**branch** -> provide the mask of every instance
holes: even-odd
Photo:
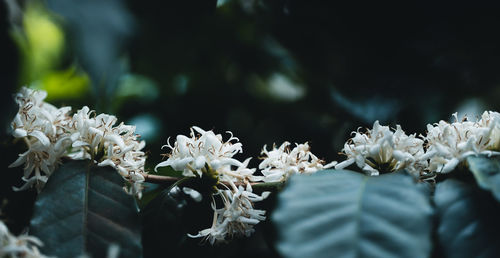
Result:
[[[141,173],[141,175],[145,178],[145,182],[152,183],[160,184],[164,184],[173,183],[181,179],[182,178],[176,177],[166,176],[147,174],[149,173]]]
[[[154,175],[146,173],[141,173],[141,175],[145,178],[145,182],[159,184],[171,184],[176,182],[181,179],[183,178],[181,177],[175,177],[158,175]],[[254,189],[258,191],[275,190],[279,190],[284,186],[285,182],[274,182],[272,183],[256,182],[249,183]],[[237,186],[246,186],[246,184],[242,182],[235,182],[234,184]],[[219,182],[222,184],[230,188],[230,184],[227,182]]]

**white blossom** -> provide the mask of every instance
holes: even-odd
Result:
[[[373,128],[365,133],[358,132],[353,132],[354,136],[345,143],[343,150],[348,159],[336,165],[335,169],[342,169],[354,163],[365,172],[371,175],[378,175],[382,172],[391,172],[403,169],[418,175],[422,168],[427,166],[426,162],[420,158],[424,153],[423,145],[424,141],[416,137],[415,134],[407,135],[398,124],[395,131],[386,126],[381,126],[378,121],[375,121]]]
[[[0,220],[0,257],[25,258],[42,258],[47,257],[39,252],[37,247],[44,245],[38,238],[31,236],[26,235],[22,235],[17,237],[10,233],[8,229],[4,223]]]
[[[66,127],[70,120],[68,113],[71,109],[70,107],[57,108],[45,102],[46,92],[34,90],[24,87],[15,96],[15,100],[19,107],[19,110],[11,124],[12,133],[15,138],[22,138],[28,147],[27,151],[19,155],[18,159],[8,167],[16,167],[24,164],[24,175],[22,178],[26,183],[20,188],[14,188],[19,190],[26,189],[34,184],[39,192],[51,174],[56,168],[60,159],[65,153],[66,148],[70,146],[71,142]]]
[[[125,125],[122,123],[116,126],[117,117],[106,114],[100,114],[96,116],[94,111],[86,106],[76,112],[73,116],[69,116],[70,107],[64,107],[59,109],[43,101],[48,93],[44,91],[38,91],[23,87],[19,93],[15,95],[16,102],[19,106],[19,110],[12,123],[12,133],[15,138],[23,138],[28,147],[27,151],[19,155],[18,159],[9,166],[16,167],[24,164],[24,175],[22,179],[26,182],[21,188],[14,188],[18,190],[23,190],[33,185],[40,191],[52,172],[56,169],[61,157],[66,156],[72,159],[90,159],[102,166],[110,165],[130,183],[130,187],[125,190],[129,193],[141,197],[142,184],[144,180],[145,153],[141,150],[145,147],[145,141],[139,141],[134,126]]]
[[[330,168],[337,164],[334,162],[324,165],[324,161],[318,158],[312,153],[310,151],[310,147],[308,143],[300,144],[296,144],[296,147],[290,150],[290,142],[285,142],[278,148],[273,146],[272,150],[268,151],[265,145],[261,153],[264,157],[263,161],[259,164],[259,168],[264,176],[262,181],[269,182],[277,182],[286,180],[290,175],[299,173],[308,174],[313,173],[319,170]]]
[[[214,210],[213,221],[211,228],[202,230],[196,235],[188,235],[192,237],[202,237],[206,239],[212,244],[216,242],[223,242],[234,237],[249,236],[254,230],[254,225],[265,219],[263,210],[255,210],[252,202],[261,201],[269,195],[267,191],[260,196],[252,192],[250,182],[261,181],[263,177],[254,175],[256,168],[248,168],[250,157],[241,163],[232,156],[242,152],[242,145],[237,138],[230,133],[229,139],[224,142],[221,135],[192,126],[190,137],[178,135],[173,146],[169,143],[163,147],[169,147],[171,151],[167,160],[157,165],[155,169],[159,167],[170,166],[175,170],[182,171],[184,176],[190,177],[197,176],[212,176],[218,182],[222,181],[232,187],[227,190],[218,190],[212,197],[212,206]],[[196,201],[201,200],[201,195],[193,189],[183,187],[184,193],[189,195]],[[220,198],[223,204],[223,208],[216,208],[215,198]],[[240,185],[247,185],[246,190],[242,187],[236,187],[236,183]]]
[[[135,126],[126,125],[121,122],[118,126],[114,126],[117,121],[117,117],[106,114],[99,114],[94,118],[90,109],[85,106],[73,115],[73,119],[69,126],[72,132],[71,138],[73,142],[72,146],[73,148],[72,152],[69,156],[75,159],[95,159],[99,166],[110,166],[116,169],[119,174],[129,181],[131,185],[126,191],[131,194],[141,197],[142,187],[144,180],[145,153],[141,150],[145,147],[145,141],[138,141],[138,136],[135,132]]]
[[[485,111],[480,120],[476,122],[468,121],[466,117],[461,121],[458,120],[457,113],[454,113],[455,122],[449,123],[442,120],[434,125],[427,124],[427,134],[425,137],[427,144],[427,150],[425,154],[422,158],[424,160],[429,160],[429,165],[428,170],[432,172],[445,173],[451,172],[462,161],[468,156],[482,154],[490,156],[499,154],[498,149],[500,142],[499,123],[500,114],[496,112]]]
[[[245,184],[251,182],[256,182],[263,181],[264,177],[255,175],[256,169],[254,168],[248,168],[249,163],[252,158],[248,158],[242,162],[238,165],[233,167],[231,166],[224,166],[218,169],[217,172],[220,180],[223,181],[230,182],[228,181],[243,183]]]
[[[168,159],[160,163],[155,167],[155,171],[160,167],[170,166],[175,170],[182,171],[184,176],[198,176],[202,176],[202,169],[208,164],[213,169],[219,171],[229,171],[231,166],[242,166],[241,162],[233,158],[234,155],[242,152],[242,145],[237,138],[231,135],[225,143],[220,134],[215,134],[211,131],[206,131],[198,127],[193,126],[189,137],[182,135],[178,135],[173,147],[168,143],[161,148],[168,147],[171,151],[168,155]]]
[[[264,192],[260,195],[253,193],[250,184],[247,184],[246,189],[241,186],[237,187],[231,182],[231,189],[225,190],[219,190],[218,195],[223,199],[223,208],[216,208],[215,200],[211,203],[214,210],[213,222],[211,227],[200,231],[197,235],[188,235],[194,238],[199,237],[203,237],[211,243],[222,242],[238,237],[244,236],[248,237],[255,231],[254,226],[265,219],[265,210],[258,210],[253,208],[253,203],[263,200],[269,196],[270,192]]]

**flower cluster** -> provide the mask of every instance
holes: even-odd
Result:
[[[430,159],[428,170],[440,173],[447,173],[451,171],[462,161],[468,156],[482,154],[490,156],[500,154],[497,150],[500,143],[500,133],[499,129],[500,121],[500,113],[489,111],[485,111],[480,120],[476,122],[468,121],[467,116],[461,121],[458,120],[457,113],[453,114],[456,122],[450,123],[442,121],[433,125],[427,125],[427,134],[424,138],[427,143],[427,151],[423,159]]]
[[[242,152],[242,145],[237,138],[232,136],[224,143],[220,134],[215,135],[212,131],[205,131],[199,127],[193,126],[189,137],[182,135],[178,135],[173,147],[169,144],[162,146],[172,149],[167,160],[158,164],[155,168],[155,170],[159,167],[171,166],[174,170],[183,171],[183,176],[201,176],[207,163],[212,169],[219,170],[227,170],[232,166],[240,166],[243,164],[232,157],[235,155]]]
[[[450,123],[442,120],[438,123],[427,125],[427,135],[417,138],[415,134],[406,135],[399,125],[393,131],[387,126],[381,126],[377,120],[372,127],[366,133],[358,132],[353,132],[354,136],[345,143],[343,153],[347,156],[346,160],[336,165],[335,169],[341,169],[354,164],[370,175],[375,175],[404,169],[417,176],[422,176],[432,173],[447,173],[451,171],[468,156],[481,154],[490,156],[499,154],[500,140],[500,114],[496,112],[486,111],[477,122],[468,121],[467,117],[459,121],[456,112],[453,116],[456,122]]]
[[[120,175],[129,180],[131,184],[130,189],[125,189],[131,194],[141,196],[144,169],[145,161],[145,154],[142,150],[145,145],[144,141],[138,141],[138,136],[135,132],[135,126],[125,125],[123,122],[116,126],[117,118],[114,116],[106,114],[100,114],[95,117],[91,117],[93,112],[89,108],[85,106],[74,114],[69,126],[71,132],[72,146],[72,152],[68,155],[74,159],[92,159],[97,161],[99,166],[110,166],[116,169]]]
[[[23,87],[15,97],[19,110],[11,124],[14,138],[23,138],[28,147],[28,151],[19,155],[19,158],[9,167],[16,167],[24,164],[24,173],[23,180],[27,182],[19,189],[23,190],[33,185],[40,191],[51,174],[57,167],[62,157],[68,157],[72,159],[92,159],[100,166],[112,166],[125,178],[130,181],[131,186],[127,191],[140,197],[142,187],[145,158],[145,154],[140,150],[146,145],[143,141],[139,142],[134,126],[125,125],[122,123],[116,126],[117,118],[111,115],[103,114],[96,115],[86,106],[76,112],[73,116],[69,115],[70,107],[57,108],[43,101],[48,93],[42,91],[38,91]]]
[[[265,192],[260,196],[252,192],[251,184],[247,184],[246,190],[242,186],[236,187],[234,183],[231,183],[231,190],[222,190],[217,193],[222,198],[223,204],[222,208],[217,209],[215,205],[215,201],[212,202],[212,208],[214,209],[213,222],[210,228],[202,230],[196,235],[188,235],[194,238],[199,237],[203,237],[213,244],[216,242],[222,242],[228,239],[243,236],[249,237],[254,231],[253,225],[257,224],[261,221],[265,220],[265,210],[257,210],[253,208],[253,202],[261,201],[269,196],[270,192]]]
[[[37,91],[23,87],[20,92],[15,95],[15,100],[19,107],[19,110],[11,124],[14,138],[23,138],[29,149],[20,155],[18,159],[8,167],[15,167],[25,164],[23,180],[27,183],[19,189],[23,190],[33,185],[40,190],[56,167],[60,158],[64,155],[67,148],[72,144],[66,129],[70,119],[68,114],[71,109],[70,107],[64,107],[59,109],[43,101],[48,94],[43,91]]]
[[[365,133],[357,132],[353,132],[354,136],[350,140],[345,143],[343,151],[348,158],[334,167],[337,169],[342,169],[354,163],[365,172],[371,175],[377,175],[380,173],[390,172],[402,169],[406,169],[411,172],[418,171],[418,167],[425,166],[420,158],[424,153],[423,145],[424,141],[416,137],[415,134],[407,136],[398,124],[395,131],[386,126],[381,126],[378,121],[375,121],[373,128]]]
[[[24,235],[17,237],[10,233],[8,229],[4,223],[0,220],[0,257],[27,258],[42,258],[47,257],[40,253],[37,246],[41,246],[44,244],[37,238],[32,236]]]
[[[174,170],[183,171],[183,176],[194,177],[201,177],[206,176],[215,177],[216,181],[228,182],[232,187],[227,190],[217,190],[212,197],[212,206],[214,210],[213,225],[209,228],[201,231],[196,235],[189,235],[193,237],[203,237],[211,243],[226,241],[226,239],[243,235],[248,235],[254,231],[253,226],[266,218],[264,210],[254,210],[252,202],[263,200],[268,196],[269,192],[265,192],[260,196],[252,192],[250,182],[260,181],[261,177],[254,175],[255,169],[247,168],[250,159],[241,162],[233,157],[238,153],[242,153],[242,144],[229,131],[230,136],[227,142],[223,140],[222,135],[193,126],[189,137],[182,135],[178,135],[173,146],[169,143],[163,147],[169,147],[171,152],[167,155],[168,159],[158,164],[155,169],[160,167],[171,166]],[[220,197],[224,205],[222,208],[217,208],[215,198]],[[247,186],[244,191],[241,185]],[[236,184],[240,185],[239,189]]]
[[[274,145],[272,150],[268,151],[265,145],[261,153],[263,156],[264,154],[263,161],[259,164],[259,168],[264,176],[263,181],[268,182],[276,182],[283,181],[293,174],[303,173],[308,174],[313,173],[319,170],[330,168],[336,165],[337,162],[332,162],[325,165],[323,160],[320,159],[310,152],[310,147],[308,143],[300,144],[296,144],[296,147],[290,150],[290,142],[284,142],[278,149]]]
[[[235,237],[248,236],[254,232],[254,226],[265,219],[265,210],[254,209],[254,203],[266,199],[270,193],[265,191],[261,195],[253,194],[252,183],[259,182],[276,182],[285,180],[293,173],[311,173],[326,168],[332,167],[335,163],[324,165],[324,162],[311,153],[308,143],[298,145],[291,151],[289,147],[290,143],[286,142],[279,148],[267,151],[265,147],[262,153],[266,156],[259,167],[263,175],[255,175],[256,169],[249,167],[250,157],[242,162],[234,158],[235,154],[242,153],[242,144],[229,131],[230,136],[228,140],[224,141],[221,135],[193,126],[189,137],[182,135],[177,136],[176,141],[173,146],[169,143],[164,146],[170,149],[167,160],[160,163],[154,168],[169,166],[178,171],[182,171],[184,176],[197,177],[214,177],[225,190],[217,189],[212,196],[212,207],[214,211],[212,227],[200,231],[197,235],[188,235],[194,237],[202,237],[211,243],[222,242]],[[223,206],[217,207],[216,197],[220,199]]]

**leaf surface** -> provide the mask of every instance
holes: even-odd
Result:
[[[277,249],[285,257],[428,257],[431,251],[432,209],[427,188],[414,182],[413,178],[405,173],[401,172],[374,177],[370,177],[350,171],[342,170],[326,170],[310,175],[298,175],[291,178],[288,185],[278,198],[278,206],[271,217],[278,231]]]
[[[120,246],[120,257],[142,257],[140,220],[134,198],[123,191],[123,178],[111,167],[98,167],[94,165],[90,165],[88,161],[71,161],[62,165],[52,174],[47,183],[35,202],[34,214],[31,223],[30,230],[31,234],[41,239],[44,244],[41,250],[46,255],[61,257],[76,257],[84,253],[89,254],[93,257],[105,257],[110,244],[116,244]]]
[[[467,158],[467,162],[470,170],[473,174],[477,182],[480,187],[491,192],[498,201],[500,201],[500,160],[496,158],[490,158],[483,156],[471,156]]]
[[[459,258],[464,257],[497,257],[500,253],[500,236],[499,232],[500,226],[500,206],[488,192],[483,191],[476,187],[453,179],[448,179],[438,184],[435,193],[435,198],[436,211],[438,219],[438,229],[437,231],[440,247],[441,256]]]

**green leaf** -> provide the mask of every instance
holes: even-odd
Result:
[[[120,257],[142,257],[140,220],[134,198],[123,191],[123,179],[112,167],[99,167],[92,165],[87,161],[71,161],[64,164],[51,175],[45,187],[36,200],[33,217],[31,221],[30,233],[39,238],[44,242],[41,252],[47,255],[61,257],[76,257],[84,253],[89,254],[93,257],[105,257],[110,244],[116,244],[120,246]]]
[[[429,257],[431,250],[432,212],[428,187],[415,183],[413,178],[405,173],[401,172],[372,177],[345,170],[326,170],[310,175],[297,175],[292,177],[288,185],[278,197],[278,206],[272,216],[278,232],[277,250],[285,257]]]
[[[473,174],[479,186],[484,189],[492,192],[492,193],[497,200],[500,201],[500,161],[496,158],[490,158],[483,156],[473,157],[475,156],[471,156],[467,158],[467,162],[470,170]]]
[[[435,198],[436,211],[438,219],[438,228],[437,232],[440,245],[439,251],[442,253],[437,257],[452,257],[457,258],[464,257],[497,257],[500,252],[500,233],[497,231],[500,227],[500,206],[488,192],[483,191],[476,187],[453,179],[449,179],[437,184],[434,200]]]
[[[155,174],[165,176],[177,177],[181,178],[183,177],[182,172],[183,171],[178,171],[174,170],[171,166],[166,166],[168,167],[159,167],[157,170],[157,172],[151,174]]]

